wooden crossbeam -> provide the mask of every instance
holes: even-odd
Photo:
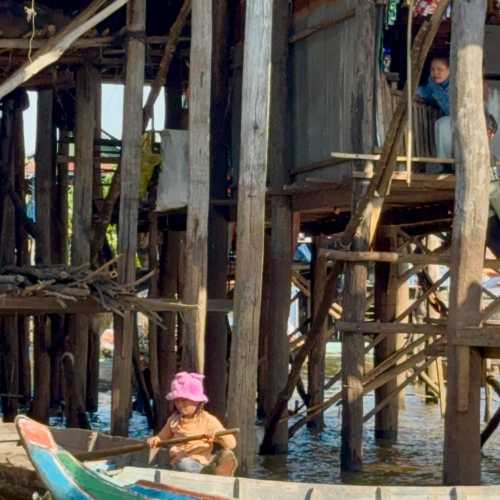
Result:
[[[446,333],[446,327],[439,325],[416,324],[408,323],[400,323],[396,322],[392,323],[386,322],[356,322],[336,321],[335,325],[342,331],[347,332],[358,332],[368,334],[378,333],[393,334],[409,333],[418,334],[442,334]]]
[[[47,40],[46,44],[40,49],[36,53],[31,60],[18,69],[0,85],[0,99],[1,99],[48,66],[56,62],[73,43],[80,37],[126,4],[128,0],[115,0],[100,11],[99,10],[102,6],[106,4],[106,0],[95,0],[84,10],[59,33],[53,37]]]

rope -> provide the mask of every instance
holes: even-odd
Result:
[[[24,6],[24,8],[26,15],[27,22],[31,24],[32,30],[31,35],[29,40],[28,59],[31,64],[32,60],[31,58],[32,52],[32,44],[36,33],[36,29],[35,20],[37,13],[35,5],[35,0],[31,0],[31,7]]]

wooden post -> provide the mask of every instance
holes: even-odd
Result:
[[[271,59],[272,23],[272,0],[257,0],[246,4],[243,81],[240,170],[239,179],[238,204],[236,281],[234,297],[234,332],[231,344],[230,369],[228,400],[228,418],[230,424],[239,427],[241,431],[237,448],[242,472],[247,471],[253,460],[255,449],[255,407],[257,372],[264,243],[265,201],[268,155],[270,91],[269,70]]]
[[[172,409],[172,405],[164,398],[169,390],[171,382],[177,370],[177,339],[179,332],[179,314],[172,312],[168,312],[161,315],[167,329],[158,332],[157,346],[158,368],[158,383],[161,396],[156,412],[157,422],[165,422]],[[159,295],[164,298],[177,299],[180,295],[180,263],[182,259],[185,237],[185,232],[169,230],[164,232],[160,248],[159,267]],[[172,65],[176,71],[170,71],[165,94],[166,113],[165,120],[165,127],[172,129],[186,129],[186,122],[182,107],[182,91],[179,70],[178,61],[174,60],[177,64]]]
[[[438,377],[438,365],[440,361],[437,359],[435,363],[431,363],[426,370],[426,372],[429,377],[435,384],[439,384]],[[429,251],[433,251],[440,246],[440,241],[438,237],[434,235],[429,235],[427,238],[427,247]],[[427,268],[427,273],[434,283],[439,280],[439,265],[429,265]],[[427,300],[427,314],[429,318],[439,319],[440,315],[431,305]],[[427,397],[426,402],[437,402],[433,392],[426,383],[426,395]]]
[[[142,104],[144,80],[145,52],[144,42],[140,38],[145,31],[146,7],[146,0],[132,0],[128,3],[127,18],[127,29],[129,36],[127,43],[127,64],[124,103],[121,164],[120,171],[121,186],[118,252],[124,255],[119,264],[119,279],[122,284],[135,280],[135,264],[137,244],[139,169],[141,153],[142,117]],[[134,324],[132,314],[128,312],[123,320],[115,315],[115,345],[113,361],[112,404],[112,417],[111,430],[112,434],[127,435],[131,396],[133,333]]]
[[[308,383],[309,407],[314,408],[323,403],[324,397],[325,362],[326,346],[326,341],[328,333],[327,322],[325,319],[322,337],[309,356],[308,367]],[[324,295],[324,289],[327,276],[327,260],[323,258],[318,258],[318,250],[321,244],[321,239],[316,237],[315,244],[315,256],[313,260],[311,286],[312,312],[313,316],[316,314],[321,297]],[[319,432],[323,429],[324,425],[323,413],[321,412],[306,423],[310,429]]]
[[[78,68],[76,79],[76,111],[75,144],[76,163],[74,184],[73,205],[73,224],[71,254],[71,261],[73,266],[78,266],[90,263],[91,252],[90,247],[91,238],[94,165],[94,145],[96,118],[96,89],[98,78],[97,70],[88,64]],[[86,393],[88,352],[90,321],[88,315],[75,315],[70,318],[71,323],[69,337],[67,341],[67,350],[73,354],[74,360],[73,367],[74,373],[71,379],[75,385],[66,389],[66,416],[69,426],[77,426],[79,415],[85,409],[77,407],[76,401],[86,401]]]
[[[54,180],[55,144],[55,131],[53,123],[53,100],[54,94],[52,90],[43,90],[38,93],[37,128],[35,188],[35,212],[39,237],[36,243],[35,259],[38,264],[52,264],[52,226],[51,222],[52,208],[52,188]],[[48,329],[50,325],[47,316],[36,317],[35,323],[34,344],[34,400],[32,410],[32,414],[35,419],[42,422],[47,422],[50,402],[50,390],[51,382],[50,378],[49,335]]]
[[[21,91],[13,94],[8,98],[3,100],[2,114],[0,132],[0,171],[2,175],[2,184],[14,187],[18,159],[17,150],[19,139],[17,132],[18,127],[17,123],[22,117],[22,99],[25,94]],[[18,321],[16,315],[1,317],[1,331],[2,383],[3,390],[7,393],[18,394],[19,384],[19,360]],[[16,263],[16,216],[14,208],[9,197],[3,196],[0,200],[4,210],[0,210],[0,239],[2,243],[0,251],[0,265],[12,265]],[[13,422],[17,414],[18,400],[14,398],[2,398],[3,422]]]
[[[29,326],[29,318],[21,314],[18,318],[19,363],[19,388],[18,393],[24,396],[25,404],[31,397],[32,380],[31,373]],[[21,206],[25,209],[26,188],[25,171],[25,157],[24,134],[23,111],[21,107],[18,111],[19,115],[16,121],[16,153],[15,192],[18,194],[22,204]],[[16,224],[16,265],[23,266],[29,264],[28,238],[27,231],[23,224]],[[26,95],[26,107],[30,104]]]
[[[185,322],[183,336],[182,366],[185,370],[203,372],[205,355],[205,333],[207,298],[207,246],[211,158],[210,121],[212,74],[213,0],[193,0],[192,9],[192,31],[190,61],[190,87],[191,95],[189,115],[189,156],[190,186],[187,213],[185,284],[183,295],[185,303],[198,305],[198,310],[185,315]]]
[[[226,195],[225,191],[227,170],[227,146],[230,142],[230,121],[227,116],[227,102],[230,91],[229,85],[231,28],[234,23],[232,3],[227,0],[214,0],[213,5],[213,17],[212,88],[211,149],[212,157],[210,185],[211,198],[223,199]],[[228,367],[228,325],[225,313],[209,312],[207,316],[206,331],[206,345],[210,346],[205,355],[206,388],[209,399],[208,409],[220,418],[225,417]],[[209,299],[227,299],[228,245],[228,234],[227,211],[220,207],[210,206],[208,232],[208,258],[207,291]]]
[[[267,230],[265,235],[263,269],[263,278],[260,322],[259,345],[258,384],[257,407],[257,414],[258,418],[264,419],[268,417],[274,406],[274,402],[270,399],[269,388],[270,382],[268,365],[273,362],[268,356],[268,340],[269,334],[271,299],[271,271],[270,266],[271,262],[271,238],[270,231]]]
[[[361,380],[363,375],[365,359],[364,338],[363,334],[359,332],[343,332],[342,344],[341,363],[342,369],[342,428],[341,451],[341,469],[345,471],[360,471],[362,466],[363,388]],[[343,321],[364,321],[366,308],[367,282],[368,269],[366,263],[348,263],[345,267],[345,278],[343,304]],[[352,250],[368,250],[369,230],[368,224],[365,224],[353,239]],[[354,179],[353,184],[353,200],[359,200],[366,192],[369,183],[367,179]]]
[[[158,355],[159,365],[158,369],[159,389],[162,396],[161,404],[157,409],[158,421],[165,421],[173,406],[163,398],[169,391],[171,382],[177,370],[177,339],[179,324],[178,313],[171,313],[163,313],[162,317],[166,327],[166,331],[160,331],[158,339]],[[184,232],[176,231],[166,231],[164,235],[160,255],[160,275],[159,292],[161,297],[173,299],[179,297],[179,281],[180,263],[183,253]]]
[[[408,283],[399,284],[399,264],[376,263],[375,280],[375,310],[376,318],[382,322],[392,322],[408,305]],[[398,433],[398,421],[400,405],[400,396],[394,398],[375,415],[375,438],[384,441],[396,441]],[[374,355],[376,365],[382,363],[401,347],[401,335],[389,335],[381,342],[375,346]],[[395,378],[375,391],[375,405],[381,404],[403,381]],[[393,234],[388,237],[379,237],[378,244],[379,250],[394,250],[397,246],[397,236]]]
[[[451,59],[452,115],[455,139],[455,155],[457,162],[457,179],[451,253],[451,276],[448,327],[448,369],[447,408],[445,420],[444,465],[444,484],[465,485],[479,484],[481,479],[480,454],[480,400],[481,356],[477,349],[454,345],[457,328],[479,325],[481,294],[481,285],[488,213],[488,189],[490,174],[490,159],[484,115],[482,67],[486,1],[482,0],[458,0],[453,6]]]
[[[375,142],[373,97],[376,68],[373,50],[375,44],[376,6],[371,2],[358,0],[356,7],[355,32],[357,44],[353,75],[354,88],[352,94],[351,114],[352,146],[356,151],[370,151]],[[359,333],[344,333],[342,345],[342,375],[343,395],[341,461],[341,469],[345,471],[356,471],[362,468],[362,441],[363,407],[361,377],[364,364],[364,346],[363,335]],[[363,321],[366,308],[366,296],[367,264],[360,263],[353,265],[349,264],[345,266],[344,317],[354,321]],[[364,170],[366,178],[353,179],[353,194],[352,215],[358,210],[358,203],[369,190],[373,164],[366,164]],[[359,225],[351,246],[352,250],[368,250],[371,233],[371,212],[367,212],[363,222]],[[355,170],[362,170],[361,165],[357,165]]]
[[[88,344],[87,379],[85,401],[86,410],[89,412],[98,412],[99,388],[99,377],[100,339],[102,314],[98,314],[90,319],[89,323]],[[93,91],[95,92],[94,102],[95,112],[94,122],[95,122],[93,147],[94,155],[92,186],[93,209],[92,213],[94,214],[97,200],[101,200],[103,196],[101,169],[101,163],[100,159],[96,159],[96,155],[100,156],[100,152],[96,145],[101,137],[102,109],[102,93],[101,76],[98,72],[94,71],[92,75],[95,79]],[[102,255],[102,250],[93,248],[92,241],[90,243],[90,263],[96,263],[103,264],[105,260]]]
[[[285,386],[288,375],[289,356],[288,329],[288,320],[290,309],[291,277],[291,268],[293,256],[292,231],[292,216],[290,196],[273,196],[271,200],[271,281],[268,342],[268,396],[274,407],[279,394]],[[271,47],[271,74],[269,140],[269,149],[268,156],[271,186],[278,188],[289,182],[288,139],[288,38],[290,21],[289,14],[289,2],[285,0],[273,0],[273,17]],[[271,443],[267,443],[266,449],[261,450],[266,453],[286,453],[288,446],[288,430],[286,420],[278,426]]]

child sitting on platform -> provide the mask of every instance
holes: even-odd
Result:
[[[202,434],[206,436],[202,439],[192,440],[182,444],[175,445],[170,448],[170,457],[171,465],[177,470],[186,472],[203,473],[211,473],[232,476],[237,468],[237,459],[232,451],[236,446],[236,441],[233,435],[215,436],[220,432],[226,430],[217,418],[204,410],[204,405],[208,400],[203,389],[203,374],[182,372],[176,374],[171,386],[171,391],[167,394],[166,399],[174,401],[176,411],[168,419],[165,425],[158,435],[148,439],[148,445],[152,448],[157,447],[161,441],[173,438],[182,438]],[[213,455],[214,442],[223,448],[219,453]]]

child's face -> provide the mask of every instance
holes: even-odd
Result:
[[[177,398],[174,402],[177,410],[181,416],[186,417],[190,417],[194,415],[198,407],[198,403],[192,401],[187,399]]]
[[[441,84],[448,80],[450,72],[449,67],[443,60],[436,59],[432,61],[431,66],[431,77],[434,82],[438,84]]]

